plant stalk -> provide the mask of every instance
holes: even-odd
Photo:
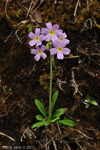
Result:
[[[50,84],[49,97],[49,119],[50,119],[52,114],[51,113],[51,106],[52,94],[52,55],[50,55]]]

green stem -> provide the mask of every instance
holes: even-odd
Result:
[[[49,98],[49,119],[50,119],[52,114],[51,113],[51,106],[52,94],[52,55],[50,55],[50,85]]]

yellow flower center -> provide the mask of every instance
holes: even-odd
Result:
[[[37,35],[35,38],[36,41],[39,41],[39,37]]]
[[[62,47],[58,47],[57,50],[59,52],[61,52],[63,50]]]
[[[38,54],[41,54],[43,52],[40,50],[38,50]]]
[[[60,36],[59,41],[62,41],[63,39],[63,37],[61,37]]]
[[[54,35],[55,34],[54,30],[50,30],[49,33],[50,35]]]

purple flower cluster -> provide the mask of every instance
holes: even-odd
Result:
[[[67,44],[69,44],[70,41],[67,39],[66,38],[67,36],[64,32],[63,34],[63,30],[59,29],[59,25],[55,24],[53,25],[50,22],[46,23],[46,28],[42,28],[40,31],[40,28],[36,28],[35,30],[35,34],[32,32],[29,33],[29,37],[31,40],[29,43],[30,46],[35,46],[36,44],[36,49],[31,49],[31,54],[35,54],[34,60],[35,59],[37,61],[42,57],[44,60],[47,56],[44,52],[46,48],[46,46],[42,45],[42,41],[46,41],[49,42],[51,40],[53,43],[53,48],[50,49],[50,54],[53,55],[57,54],[57,58],[59,59],[63,59],[64,57],[64,55],[69,55],[70,51],[70,49],[66,48],[65,48]]]

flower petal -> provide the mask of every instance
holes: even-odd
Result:
[[[41,47],[41,51],[44,51],[46,47],[47,46],[43,45]]]
[[[56,40],[53,42],[53,45],[56,49],[59,45],[59,42],[60,41]]]
[[[57,53],[57,49],[56,48],[52,48],[51,50],[50,48],[50,53],[51,55],[55,55]]]
[[[42,51],[41,57],[44,59],[48,56],[43,52]]]
[[[48,34],[49,32],[50,31],[46,28],[42,28],[41,31],[42,34]]]
[[[43,43],[39,40],[36,45],[37,46],[41,45]]]
[[[31,54],[37,54],[39,52],[35,49],[31,49]]]
[[[36,50],[40,50],[40,47],[38,46],[36,46]]]
[[[57,58],[62,60],[64,57],[64,55],[60,52],[57,53]]]
[[[68,55],[69,55],[70,51],[70,49],[68,48],[63,48],[63,52],[62,50],[63,54]]]
[[[59,29],[59,25],[58,24],[54,24],[52,28],[54,30],[58,30]]]
[[[56,35],[52,35],[51,37],[52,41],[54,41],[58,40],[58,37]]]
[[[61,29],[58,30],[62,33],[64,31]]]
[[[48,33],[45,37],[45,40],[48,41],[49,41],[51,37]]]
[[[61,46],[64,47],[68,44],[68,40],[67,42],[64,38],[60,43]]]
[[[36,44],[36,40],[34,39],[35,40],[31,40],[29,43],[30,46],[34,46]]]
[[[37,61],[40,59],[40,54],[38,54],[33,58]]]
[[[50,30],[52,30],[52,26],[51,22],[47,22],[49,23],[46,23],[46,27]]]
[[[62,41],[65,43],[67,44],[65,45],[69,44],[70,41],[68,39],[64,39]]]
[[[63,40],[66,40],[66,43],[69,44],[70,40],[66,39]]]
[[[61,36],[64,38],[66,38],[68,36],[64,33],[63,32]]]
[[[41,41],[45,40],[45,35],[40,35],[39,37]]]
[[[35,35],[38,36],[40,35],[40,28],[36,28],[35,31]]]
[[[62,32],[62,30],[55,30],[55,34],[58,36],[61,36]]]
[[[30,32],[28,36],[29,36],[30,39],[34,39],[35,37],[34,33]]]

